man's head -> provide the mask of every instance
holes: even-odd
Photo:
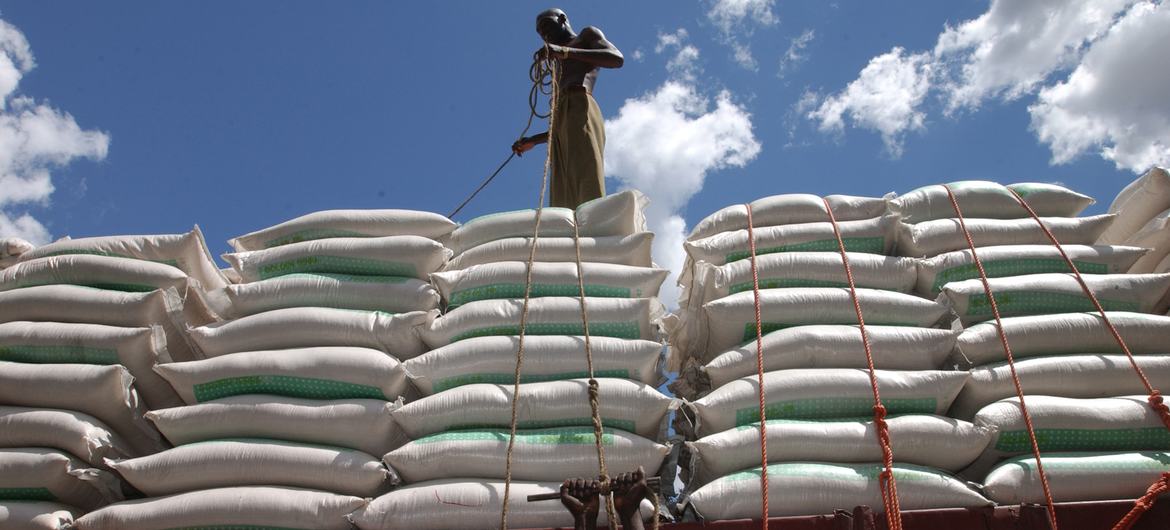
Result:
[[[573,33],[566,14],[561,9],[553,8],[544,11],[537,15],[536,20],[536,30],[543,40],[551,44],[564,44],[573,38]]]

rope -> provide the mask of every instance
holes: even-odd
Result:
[[[836,237],[861,334],[874,401],[873,411],[877,437],[882,454],[884,468],[879,477],[879,487],[882,497],[888,530],[902,530],[902,518],[896,482],[893,472],[894,461],[888,425],[886,419],[887,411],[881,400],[871,345],[857,294],[853,273],[839,226],[828,199],[822,198]]]
[[[449,214],[447,216],[448,218],[452,218],[457,214],[487,186],[500,172],[516,155],[514,151],[505,161],[498,166],[494,172],[481,183],[479,187],[474,190],[464,201]],[[521,133],[522,138],[524,133]]]
[[[745,204],[747,213],[747,227],[749,243],[750,261],[753,283],[754,307],[756,326],[757,371],[759,394],[760,436],[761,452],[761,484],[762,506],[761,529],[767,530],[769,515],[769,494],[766,414],[766,395],[764,385],[763,350],[762,339],[762,317],[756,247],[754,234],[752,210],[751,203]]]
[[[989,281],[981,260],[977,254],[975,245],[972,237],[966,226],[964,218],[956,197],[948,185],[943,184],[943,188],[947,191],[948,195],[978,271],[994,318],[1002,346],[1005,352],[1016,393],[1031,445],[1033,455],[1035,458],[1047,507],[1052,530],[1058,529],[1053,498],[1051,492],[1047,476],[1044,470],[1036,437],[1030,414],[1026,406],[1022,386],[1015,368],[1014,358],[1004,330],[996,301],[991,290]]]
[[[1144,513],[1150,509],[1158,496],[1170,490],[1170,473],[1163,473],[1159,479],[1149,487],[1146,493],[1136,501],[1134,506],[1113,528],[1113,530],[1129,530],[1140,518]]]

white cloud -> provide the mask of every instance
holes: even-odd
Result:
[[[811,29],[806,29],[802,34],[792,39],[789,47],[780,60],[778,70],[778,76],[783,77],[793,68],[794,68],[808,59],[803,52],[815,37],[815,32]]]
[[[756,27],[774,25],[779,22],[772,10],[775,0],[713,0],[707,17],[717,29],[723,42],[731,47],[734,61],[748,70],[758,70],[758,65],[748,45],[740,41],[740,38],[750,38]]]
[[[681,212],[692,196],[701,190],[706,176],[711,172],[730,166],[742,167],[757,156],[761,148],[752,131],[751,115],[733,101],[729,92],[723,92],[714,97],[714,109],[710,99],[701,95],[693,84],[673,79],[641,97],[626,100],[615,118],[607,121],[606,173],[621,182],[622,188],[637,188],[652,200],[647,212],[647,220],[656,235],[653,247],[655,262],[673,272],[662,291],[663,300],[673,306],[679,293],[674,283],[684,260],[683,243],[686,227]]]
[[[672,33],[658,33],[658,42],[655,48],[655,52],[660,54],[667,50],[680,48],[687,39],[689,35],[685,28],[680,28]]]
[[[685,29],[681,28],[672,33],[659,33],[655,52],[659,54],[669,51],[676,50],[675,55],[667,62],[666,67],[669,73],[676,79],[693,82],[702,69],[699,63],[700,53],[698,48],[688,43],[688,33]]]
[[[17,95],[20,80],[36,65],[28,43],[19,29],[0,19],[0,237],[19,237],[37,244],[47,243],[51,235],[44,225],[27,211],[20,211],[24,206],[46,206],[54,189],[50,169],[64,167],[77,158],[104,159],[108,151],[109,137],[101,132],[81,129],[72,116],[26,96]]]

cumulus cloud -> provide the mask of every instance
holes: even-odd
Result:
[[[30,47],[23,33],[6,21],[0,20],[0,237],[19,237],[37,244],[47,243],[51,237],[48,229],[25,209],[30,206],[46,206],[54,189],[51,170],[66,166],[76,158],[104,159],[108,151],[109,137],[102,132],[82,129],[71,115],[18,93],[20,80],[36,66]]]
[[[750,38],[756,27],[775,25],[778,21],[772,10],[775,0],[713,0],[707,15],[709,21],[716,27],[723,42],[731,47],[733,59],[745,69],[758,70],[758,65],[749,46],[739,39]]]
[[[815,32],[811,29],[806,29],[802,34],[794,38],[790,41],[790,45],[786,52],[781,56],[778,69],[778,77],[784,77],[791,70],[807,60],[804,51],[815,37]]]
[[[685,29],[681,28],[673,33],[659,33],[655,52],[661,54],[668,51],[675,51],[674,56],[667,62],[666,67],[669,72],[674,78],[692,81],[700,74],[702,70],[699,64],[700,53],[698,48],[688,43],[688,33]]]

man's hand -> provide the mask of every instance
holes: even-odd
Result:
[[[543,46],[535,52],[535,60],[543,60],[550,54],[553,59],[568,59],[568,52],[569,48],[564,46],[553,44],[548,44],[547,46]]]
[[[600,484],[599,480],[571,479],[563,482],[560,489],[561,502],[569,511],[573,515],[576,528],[586,528],[591,529],[595,528],[600,506]]]
[[[649,489],[643,469],[640,465],[636,471],[618,475],[612,482],[612,488],[615,508],[623,526],[630,529],[641,529],[642,527],[639,511],[641,501],[645,499]]]
[[[536,144],[530,137],[523,137],[512,144],[511,148],[514,153],[521,156],[524,153],[534,148]]]

